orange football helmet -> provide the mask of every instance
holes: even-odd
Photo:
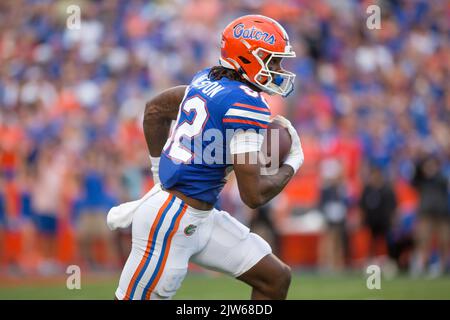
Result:
[[[289,95],[293,90],[295,77],[294,73],[282,69],[278,70],[270,70],[268,66],[271,60],[275,57],[285,58],[296,57],[295,53],[290,45],[288,36],[284,28],[276,21],[268,17],[260,15],[247,15],[236,19],[229,24],[224,30],[222,34],[221,53],[220,63],[223,67],[236,70],[248,81],[258,87],[265,92],[272,95],[279,94],[285,97]]]

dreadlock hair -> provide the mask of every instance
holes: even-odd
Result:
[[[254,90],[258,92],[262,91],[261,90],[241,76],[241,74],[237,71],[233,69],[229,69],[222,66],[214,66],[210,69],[208,77],[212,80],[219,80],[225,77],[231,80],[241,82],[245,84]]]
[[[213,80],[219,80],[225,77],[231,80],[243,82],[245,80],[237,71],[233,69],[229,69],[222,66],[214,66],[210,69],[209,74],[209,78]]]

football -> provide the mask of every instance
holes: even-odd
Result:
[[[277,122],[273,121],[269,123],[263,143],[262,148],[263,154],[267,157],[266,165],[268,168],[275,159],[270,152],[278,152],[278,157],[279,167],[283,164],[287,157],[290,150],[292,141],[289,133],[288,129],[283,126]],[[278,134],[276,133],[278,130]]]

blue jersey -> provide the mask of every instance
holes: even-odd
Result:
[[[270,118],[270,109],[261,94],[252,90],[242,82],[231,80],[225,77],[219,80],[210,80],[209,75],[209,69],[205,69],[196,75],[187,89],[178,114],[177,120],[164,147],[160,160],[159,175],[163,187],[177,190],[189,197],[213,204],[217,201],[220,192],[226,182],[225,177],[231,164],[231,158],[229,148],[229,142],[235,132],[240,129],[245,130],[251,129],[259,133],[262,129],[266,129]]]

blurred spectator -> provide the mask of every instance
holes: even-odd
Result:
[[[270,204],[265,205],[252,211],[249,226],[252,231],[253,232],[259,235],[271,245],[272,250],[278,257],[280,241],[278,231],[275,226],[272,216],[273,209]]]
[[[419,160],[416,166],[413,178],[413,184],[417,189],[419,193],[420,199],[418,211],[418,220],[415,237],[416,239],[416,250],[411,268],[412,275],[418,275],[422,274],[430,263],[430,276],[437,276],[443,273],[449,267],[450,233],[450,213],[448,205],[448,181],[442,173],[442,168],[438,159],[433,156],[428,156],[423,159]],[[430,261],[432,256],[432,252],[435,247],[438,255],[437,261]]]
[[[81,178],[81,198],[76,202],[77,212],[77,237],[82,261],[86,266],[92,270],[96,270],[100,269],[99,259],[96,257],[95,250],[98,245],[103,246],[103,251],[106,255],[103,262],[103,267],[113,268],[117,262],[117,253],[113,241],[113,235],[108,228],[105,222],[107,213],[109,209],[117,204],[117,200],[112,197],[108,192],[106,184],[106,178],[104,172],[105,165],[104,156],[93,150],[87,153],[86,165]]]
[[[338,272],[344,270],[346,264],[347,250],[347,238],[346,221],[349,202],[348,201],[348,195],[343,178],[342,165],[335,159],[327,159],[321,163],[321,171],[322,183],[318,208],[323,214],[326,224],[325,230],[322,236],[319,255],[321,270],[327,272]]]
[[[34,179],[35,183],[32,187],[32,208],[35,224],[38,231],[39,239],[39,248],[43,256],[43,260],[39,271],[44,274],[51,274],[58,271],[57,250],[57,237],[59,217],[62,203],[61,191],[63,186],[64,172],[66,164],[62,158],[62,154],[58,153],[58,146],[59,142],[53,140],[50,145],[42,149],[36,168]]]
[[[378,258],[377,263],[379,258],[387,258],[388,254],[388,238],[395,215],[397,204],[396,196],[392,187],[385,177],[382,170],[378,167],[371,167],[368,180],[363,189],[359,204],[363,214],[363,221],[370,231],[371,236],[369,258]]]

